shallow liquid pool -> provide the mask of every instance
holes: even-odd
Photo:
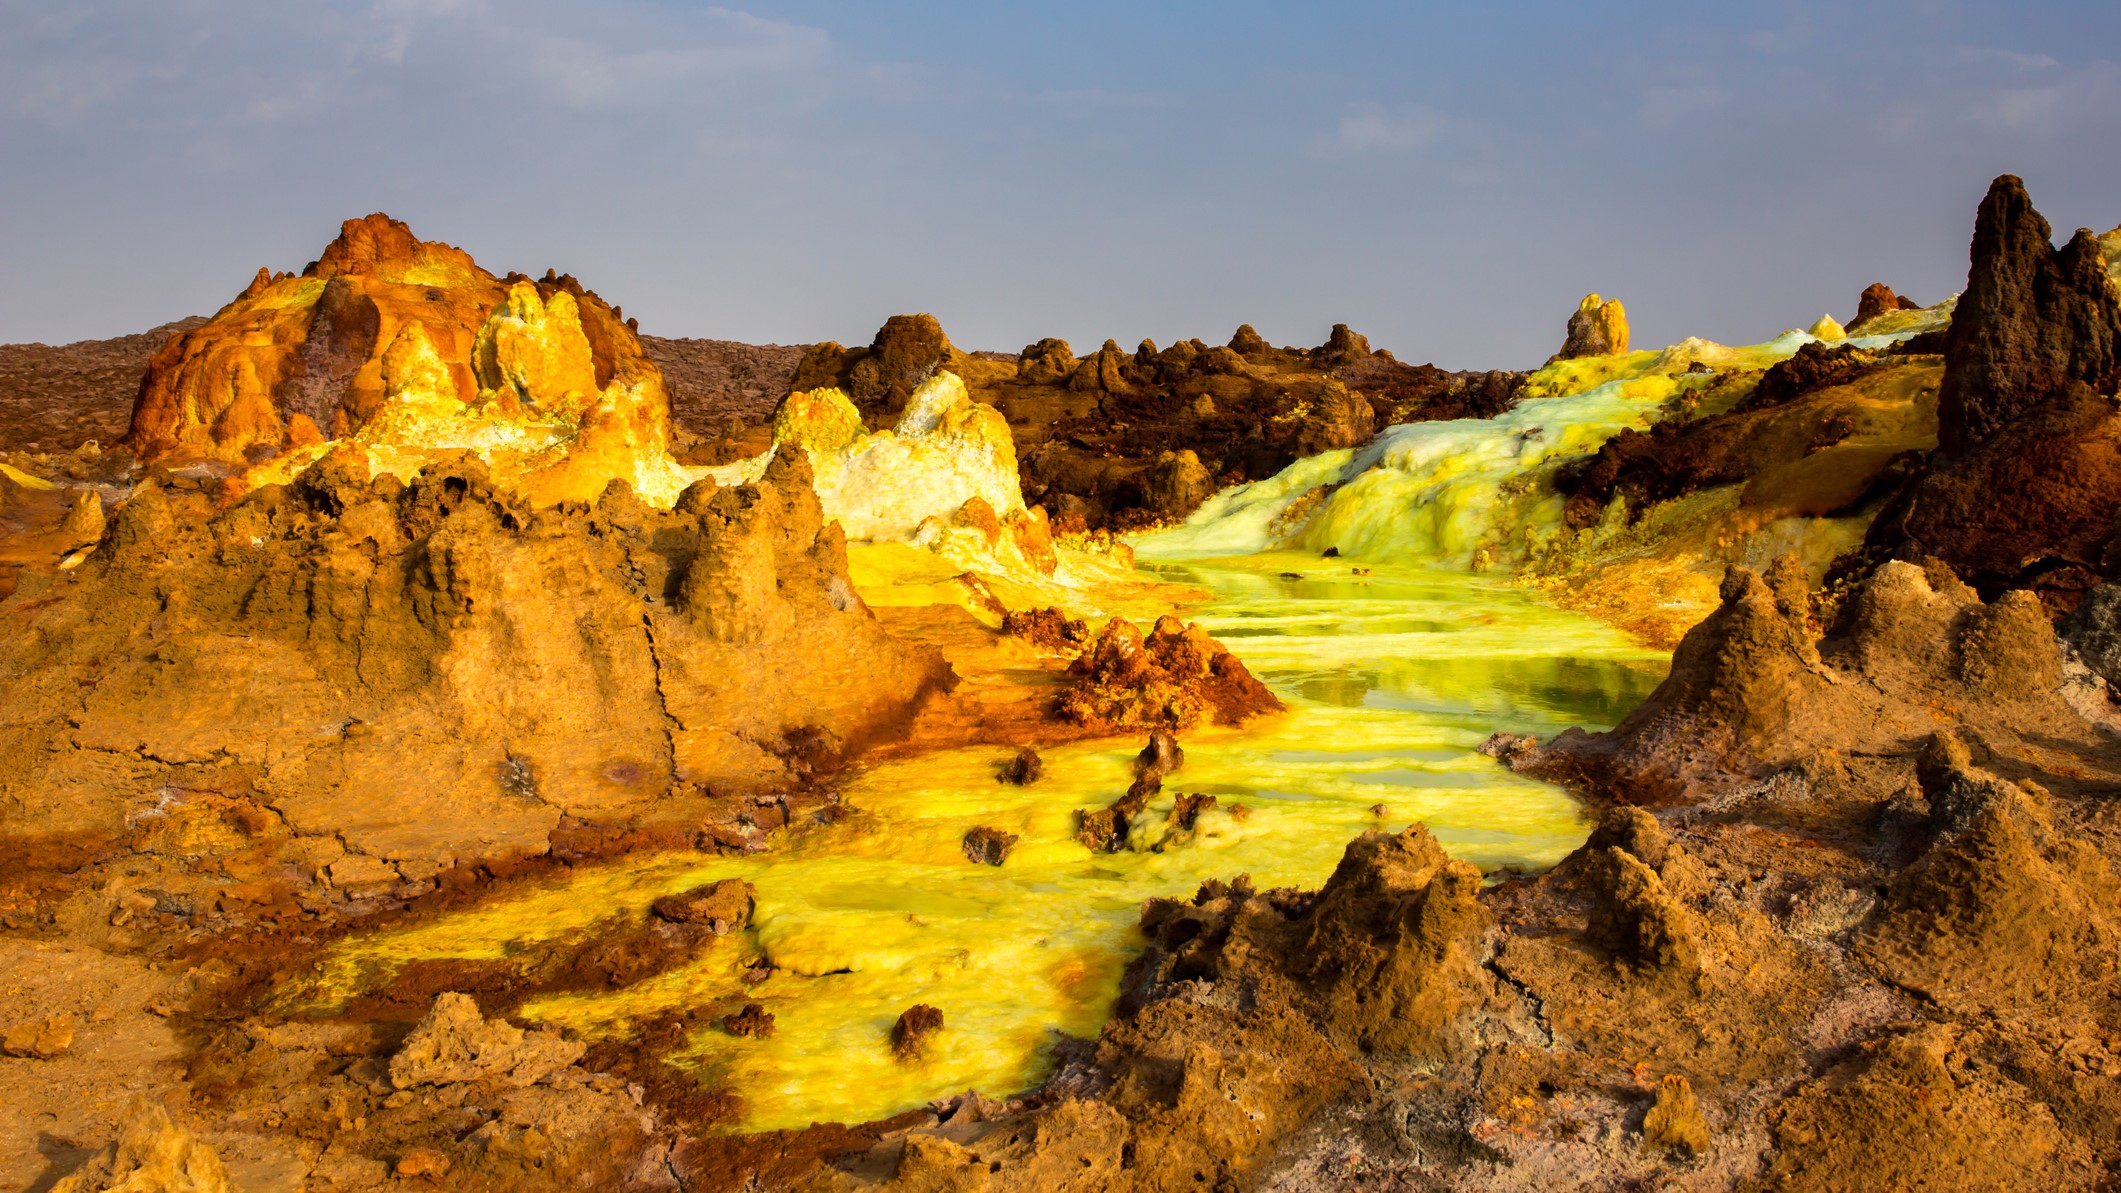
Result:
[[[628,859],[425,925],[343,941],[291,1001],[320,1012],[421,958],[502,959],[543,941],[640,922],[653,898],[731,876],[756,884],[754,929],[716,941],[685,966],[617,991],[550,997],[525,1004],[521,1015],[597,1037],[626,1032],[633,1021],[688,1006],[721,1014],[756,999],[777,1019],[771,1038],[740,1038],[706,1026],[679,1060],[744,1102],[741,1130],[879,1119],[968,1088],[999,1097],[1042,1080],[1060,1032],[1093,1037],[1109,1014],[1123,967],[1140,947],[1135,925],[1144,898],[1190,895],[1203,880],[1249,873],[1257,886],[1318,886],[1362,829],[1425,822],[1452,853],[1489,870],[1546,868],[1577,845],[1588,829],[1575,802],[1558,789],[1510,774],[1473,749],[1495,729],[1548,734],[1573,723],[1598,728],[1615,722],[1661,679],[1667,660],[1591,619],[1545,606],[1535,594],[1462,574],[1355,569],[1319,556],[1258,555],[1155,568],[1160,576],[1214,591],[1216,600],[1189,611],[1285,699],[1288,714],[1250,727],[1188,735],[1186,764],[1136,823],[1129,851],[1095,854],[1073,841],[1076,809],[1108,804],[1127,788],[1137,742],[1047,749],[1043,781],[1020,789],[997,779],[1007,751],[985,746],[881,764],[851,777],[842,792],[855,814],[749,859],[683,854]],[[941,1008],[947,1025],[918,1063],[896,1062],[886,1039],[896,1016],[918,1002]],[[1220,801],[1184,839],[1165,839],[1164,817],[1176,792],[1210,792]],[[969,863],[959,842],[976,825],[1022,836],[1001,868]],[[762,982],[745,980],[761,957],[774,967]]]

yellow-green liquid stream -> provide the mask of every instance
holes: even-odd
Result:
[[[1660,679],[1666,661],[1598,623],[1542,604],[1534,594],[1463,574],[1375,569],[1362,577],[1344,562],[1310,555],[1256,555],[1160,568],[1160,574],[1218,594],[1192,613],[1289,703],[1287,714],[1252,726],[1188,736],[1186,763],[1136,824],[1132,850],[1095,854],[1073,840],[1076,810],[1108,804],[1128,787],[1136,741],[1048,749],[1042,781],[1019,788],[997,778],[1006,751],[979,747],[878,764],[850,778],[842,794],[855,813],[840,823],[792,833],[771,852],[743,859],[684,853],[618,861],[430,923],[343,941],[284,1003],[323,1012],[413,960],[450,958],[504,960],[558,939],[640,924],[653,898],[733,876],[757,887],[753,929],[706,945],[688,964],[622,989],[534,999],[520,1015],[598,1038],[678,1008],[723,1014],[755,999],[777,1019],[770,1038],[744,1038],[704,1025],[677,1061],[744,1102],[739,1130],[874,1120],[968,1088],[999,1096],[1035,1085],[1046,1074],[1058,1032],[1092,1037],[1109,1015],[1123,968],[1141,945],[1135,924],[1145,898],[1190,895],[1203,880],[1249,873],[1257,886],[1317,887],[1362,829],[1424,822],[1453,853],[1488,870],[1548,867],[1584,837],[1580,807],[1561,790],[1511,774],[1473,749],[1494,729],[1543,733],[1615,722]],[[886,1038],[897,1015],[918,1002],[941,1008],[946,1025],[919,1062],[896,1061]],[[1176,792],[1210,792],[1220,801],[1184,839],[1164,840],[1164,817]],[[959,843],[977,825],[1023,838],[1001,868],[968,862]],[[763,982],[745,978],[762,957],[773,967]]]

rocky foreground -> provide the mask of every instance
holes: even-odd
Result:
[[[319,1188],[938,1189],[2112,1188],[2121,1177],[2121,569],[2113,510],[2121,507],[2121,307],[2101,240],[2083,232],[2058,251],[2016,179],[2001,178],[1978,213],[1967,289],[1941,329],[1892,344],[1818,343],[1769,368],[1718,372],[1695,350],[1668,417],[1543,475],[1570,535],[1533,563],[1642,617],[1641,577],[1720,570],[1710,614],[1680,636],[1668,680],[1611,733],[1489,741],[1497,764],[1569,784],[1595,811],[1591,838],[1550,873],[1491,882],[1417,827],[1359,837],[1319,891],[1258,890],[1241,875],[1147,906],[1115,1019],[1040,1088],[1000,1101],[969,1093],[887,1122],[732,1136],[727,1098],[667,1062],[692,1030],[773,1031],[751,1008],[713,1025],[675,1014],[596,1047],[506,1018],[531,994],[620,989],[666,972],[750,915],[741,883],[671,901],[630,935],[563,939],[533,956],[418,965],[324,1020],[286,1013],[274,994],[356,926],[424,922],[611,853],[676,845],[745,852],[836,808],[820,780],[873,746],[1020,741],[1011,781],[1037,781],[1037,742],[1078,733],[1145,733],[1144,785],[1183,766],[1170,733],[1272,712],[1272,697],[1203,633],[1004,608],[995,621],[870,609],[851,588],[847,524],[894,546],[958,538],[1033,586],[1066,578],[1055,536],[1184,515],[1218,488],[1369,437],[1382,420],[1493,414],[1534,383],[1514,374],[1452,376],[1402,365],[1345,331],[1301,353],[1236,340],[1086,356],[1047,340],[1008,362],[956,351],[930,319],[895,318],[867,349],[814,346],[793,369],[779,427],[729,425],[677,463],[661,375],[617,310],[564,279],[503,279],[359,220],[313,274],[262,277],[226,317],[287,330],[231,342],[191,331],[158,354],[132,421],[134,450],[169,462],[108,513],[92,484],[12,489],[23,578],[4,606],[0,950],[11,986],[0,1075],[12,1176],[59,1189]],[[865,510],[832,481],[884,460],[973,460],[1024,478],[1017,500]],[[504,422],[522,455],[487,458],[370,431],[409,409]],[[1631,367],[1620,308],[1593,296],[1571,321],[1563,362],[1588,373]],[[1838,529],[1757,568],[1693,535],[1768,545],[1788,522]],[[691,480],[662,503],[628,479],[754,459],[757,476]],[[885,1046],[915,1059],[941,1013],[912,1006]],[[1111,847],[1133,793],[1083,815],[1086,848]],[[1876,287],[1849,332],[1922,315]],[[1013,841],[967,837],[968,864],[1003,862]]]

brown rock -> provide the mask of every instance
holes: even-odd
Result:
[[[1861,325],[1880,315],[1896,311],[1920,309],[1920,304],[1899,295],[1883,283],[1872,283],[1861,293],[1856,314],[1846,326],[1846,332],[1856,334]]]
[[[1200,628],[1166,615],[1158,620],[1147,638],[1122,617],[1108,622],[1093,645],[1070,665],[1071,685],[1060,697],[1057,711],[1069,721],[1111,729],[1156,728],[1184,731],[1203,723],[1234,724],[1262,713],[1279,711],[1283,705],[1229,651]]]
[[[685,893],[658,898],[651,905],[652,912],[659,918],[670,922],[706,926],[715,936],[740,931],[748,925],[754,905],[754,893],[750,884],[731,877]]]
[[[1115,341],[1108,339],[1094,354],[1081,360],[1069,377],[1068,386],[1071,390],[1099,392],[1125,396],[1135,393],[1133,384],[1127,379],[1126,372],[1131,360]]]
[[[356,453],[334,451],[296,480],[215,512],[202,497],[146,482],[113,513],[103,544],[0,635],[0,661],[20,742],[41,742],[0,774],[0,799],[47,823],[125,834],[128,800],[152,798],[181,768],[214,756],[249,770],[265,805],[298,835],[341,835],[375,883],[395,882],[382,858],[477,861],[542,850],[560,817],[624,816],[692,783],[738,797],[780,790],[902,730],[923,688],[944,681],[940,652],[892,637],[851,592],[838,525],[824,522],[800,456],[781,457],[756,486],[698,486],[669,513],[617,491],[597,505],[532,513],[497,490],[475,457],[435,463],[410,485],[369,478]],[[144,751],[148,760],[123,777],[84,782],[105,750]],[[91,688],[66,679],[93,658],[103,678]],[[425,781],[411,792],[401,783],[407,759],[417,759]],[[159,645],[137,633],[153,620]]]
[[[917,1004],[902,1013],[895,1022],[889,1033],[890,1043],[895,1057],[902,1062],[917,1061],[924,1055],[933,1036],[944,1028],[944,1015],[938,1008],[925,1004]]]
[[[1609,846],[1588,855],[1587,877],[1594,901],[1588,924],[1588,937],[1622,963],[1647,972],[1693,974],[1701,966],[1700,934],[1692,913],[1667,890],[1658,872],[1627,850]]]
[[[1187,832],[1194,828],[1200,814],[1216,807],[1218,802],[1216,796],[1200,793],[1182,793],[1175,797],[1173,808],[1169,816],[1170,827],[1176,831]]]
[[[1803,568],[1785,556],[1762,578],[1742,568],[1731,568],[1723,587],[1723,604],[1683,638],[1665,681],[1612,732],[1592,736],[1573,729],[1519,760],[1515,767],[1636,803],[1679,802],[1738,779],[1763,776],[1828,751],[1845,755],[1912,753],[1937,726],[1959,720],[1986,734],[2058,739],[2081,731],[2082,719],[2061,697],[2061,647],[2036,597],[2018,591],[1987,605],[1940,564],[1887,563],[1854,590],[1832,635],[1820,641],[1809,626]]]
[[[1000,767],[1000,776],[1004,782],[1024,786],[1037,782],[1043,776],[1043,759],[1034,747],[1021,747]]]
[[[84,489],[77,493],[61,526],[61,531],[69,545],[79,546],[91,544],[100,540],[105,529],[106,519],[101,496],[91,489]]]
[[[144,1097],[136,1100],[126,1114],[125,1126],[119,1138],[92,1157],[80,1169],[51,1186],[51,1193],[230,1193],[231,1187],[226,1169],[215,1149],[175,1122],[161,1103]]]
[[[474,1083],[510,1088],[525,1088],[576,1062],[587,1049],[584,1043],[566,1040],[548,1029],[529,1033],[504,1021],[484,1019],[470,995],[453,992],[440,994],[388,1063],[390,1084],[401,1090],[417,1086]]]
[[[1180,520],[1191,514],[1216,492],[1217,486],[1214,478],[1192,450],[1182,450],[1175,452],[1163,452],[1144,472],[1142,478],[1143,508],[1167,520]]]
[[[1019,357],[1017,377],[1030,384],[1049,385],[1064,383],[1076,367],[1076,360],[1066,340],[1048,337],[1026,347]]]
[[[1176,772],[1184,766],[1185,753],[1175,734],[1166,729],[1152,730],[1147,742],[1135,759],[1134,766],[1137,774],[1144,777],[1154,776],[1159,778]]]
[[[1076,655],[1091,641],[1085,621],[1069,618],[1057,607],[1048,608],[1006,612],[1000,629],[1005,634],[1024,639],[1040,650],[1053,654]]]
[[[1473,866],[1449,858],[1424,825],[1417,824],[1396,835],[1370,828],[1349,844],[1334,873],[1318,894],[1303,947],[1288,964],[1316,990],[1334,1032],[1358,1046],[1438,1056],[1484,997],[1491,981],[1481,968],[1482,940],[1491,917],[1479,904],[1480,874]]]
[[[1294,386],[1291,391],[1299,403],[1289,446],[1296,458],[1355,447],[1365,444],[1376,432],[1376,411],[1369,402],[1337,379],[1328,379],[1313,385]]]
[[[2062,250],[2052,248],[2050,227],[2033,207],[2020,179],[2006,174],[1994,180],[1977,213],[1967,287],[1956,306],[1945,351],[1946,369],[1939,395],[1940,440],[1944,449],[1962,454],[2065,387],[2066,381],[2095,382],[2115,370],[2121,357],[2121,301],[2107,277],[2102,249],[2090,230],[2080,230]]]
[[[966,857],[975,863],[998,867],[1002,865],[1020,839],[1019,835],[1007,833],[995,828],[980,826],[966,832],[962,842],[962,849]]]
[[[1585,357],[1627,353],[1629,346],[1629,332],[1624,307],[1618,299],[1606,300],[1594,293],[1586,296],[1569,320],[1564,345],[1549,362]]]
[[[1947,729],[1932,737],[1918,763],[1917,776],[1928,807],[1928,842],[1920,856],[1893,880],[1875,918],[1864,927],[1858,951],[1895,982],[1945,1006],[1984,1007],[2006,998],[2031,998],[2068,1003],[2108,977],[2110,960],[2121,945],[2121,880],[2096,848],[2056,831],[2047,792],[2036,785],[2013,783],[1973,765],[1969,749]]]
[[[764,1009],[763,1005],[756,1002],[747,1002],[741,1010],[726,1017],[722,1021],[724,1029],[732,1035],[741,1037],[764,1038],[772,1036],[775,1030],[775,1016]]]
[[[913,391],[940,369],[948,367],[959,355],[932,314],[893,315],[880,327],[865,356],[851,365],[847,393],[859,408],[893,414],[903,410]]]
[[[1955,1030],[1929,1023],[1868,1043],[1792,1095],[1774,1128],[1775,1152],[1763,1176],[1766,1187],[1842,1191],[1903,1188],[2041,1190],[2068,1184],[2096,1166],[2081,1143],[2062,1132],[2051,1110],[2013,1081],[1968,1081],[1958,1072],[1968,1059],[1960,1050]]]
[[[39,1020],[21,1023],[8,1029],[0,1040],[0,1051],[9,1056],[49,1060],[71,1049],[76,1033],[76,1024],[72,1014],[61,1012]]]
[[[1669,1074],[1662,1079],[1655,1103],[1645,1116],[1643,1130],[1645,1141],[1651,1145],[1680,1150],[1692,1155],[1705,1155],[1709,1146],[1710,1134],[1691,1085],[1683,1075]]]
[[[1334,324],[1325,343],[1312,351],[1313,360],[1329,368],[1340,368],[1357,363],[1372,355],[1372,350],[1366,337],[1354,332],[1345,324]]]
[[[579,385],[584,405],[616,376],[636,381],[640,400],[667,420],[668,404],[660,374],[614,309],[570,277],[496,278],[456,247],[417,240],[405,225],[379,213],[343,224],[340,235],[300,277],[283,275],[251,288],[205,324],[172,338],[148,361],[126,440],[143,458],[195,454],[243,464],[300,443],[348,435],[382,411],[392,381],[387,351],[411,334],[433,350],[447,388],[467,401],[481,391],[476,350],[491,315],[527,292],[568,312],[560,322],[579,325]],[[510,368],[492,354],[489,334],[485,381],[491,389]]]
[[[1117,852],[1125,848],[1128,830],[1127,820],[1117,808],[1108,808],[1079,810],[1077,827],[1073,840],[1094,852]]]
[[[1271,347],[1250,324],[1242,324],[1234,333],[1226,346],[1241,357],[1248,359],[1263,356],[1272,351]]]
[[[436,1149],[423,1147],[410,1149],[399,1157],[393,1168],[393,1174],[400,1179],[411,1179],[425,1177],[440,1177],[446,1175],[452,1164],[447,1154]]]
[[[1954,458],[1935,463],[1875,522],[1868,540],[1880,551],[1930,554],[1942,559],[1979,590],[1992,595],[2014,586],[2035,589],[2065,609],[2114,568],[2117,542],[2113,512],[2121,502],[2121,422],[2114,397],[2098,394],[2082,383],[2070,382]]]

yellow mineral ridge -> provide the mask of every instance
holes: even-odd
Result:
[[[1551,550],[1562,531],[1563,501],[1550,482],[1561,463],[1588,455],[1622,430],[1642,430],[1666,417],[1675,398],[1707,388],[1720,371],[1767,368],[1823,337],[1794,329],[1761,344],[1734,348],[1691,337],[1665,349],[1557,360],[1528,376],[1519,403],[1498,417],[1403,424],[1388,427],[1363,447],[1302,458],[1274,477],[1220,491],[1183,523],[1132,541],[1143,560],[1177,560],[1281,549],[1320,552],[1367,560],[1421,560],[1437,566],[1485,569],[1493,563],[1521,567]],[[1840,340],[1857,347],[1880,348],[1916,333],[1921,327]]]

